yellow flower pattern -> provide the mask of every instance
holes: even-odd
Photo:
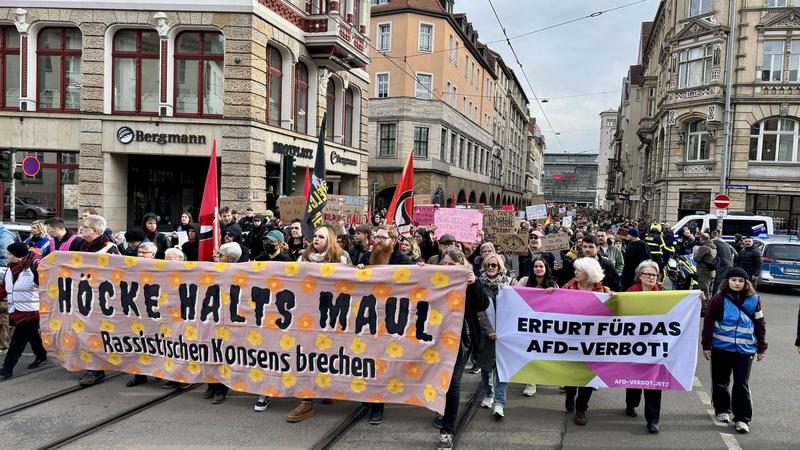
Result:
[[[148,355],[140,355],[139,357],[139,361],[142,365],[149,366],[152,362],[152,357]]]
[[[172,372],[174,369],[174,364],[173,360],[169,359],[165,359],[164,362],[164,367],[168,372]]]
[[[430,384],[426,384],[423,394],[427,402],[432,402],[436,399],[437,393],[434,387]]]
[[[354,338],[350,346],[350,349],[355,353],[360,355],[361,354],[366,350],[366,344],[363,340],[359,338]]]
[[[296,342],[295,338],[287,334],[284,334],[281,339],[280,338],[279,344],[284,350],[288,350],[294,347]]]
[[[254,329],[250,329],[247,335],[247,339],[249,343],[253,346],[258,346],[262,344],[262,336],[258,330]]]
[[[185,336],[187,340],[196,340],[198,337],[198,331],[196,327],[192,325],[188,325],[185,327],[184,336]]]
[[[202,367],[199,363],[195,361],[192,361],[188,363],[187,368],[190,373],[194,375],[198,375],[201,371]]]
[[[289,373],[281,375],[281,379],[282,383],[285,388],[289,388],[293,387],[296,383],[297,380],[295,375]]]
[[[99,253],[98,252],[96,261],[98,266],[104,267],[108,266],[110,259],[109,260],[109,255],[106,253]],[[54,254],[50,254],[54,257],[56,255]]]
[[[387,347],[387,353],[391,357],[396,359],[402,357],[404,353],[404,349],[402,345],[397,342],[393,341]]]
[[[362,378],[354,378],[351,383],[351,390],[355,393],[360,393],[365,391],[367,385],[366,381]]]
[[[263,371],[257,368],[251,368],[248,373],[248,376],[250,380],[256,383],[260,382],[264,379],[264,375]]]
[[[433,325],[440,325],[442,322],[443,318],[443,314],[439,311],[435,309],[431,309],[429,313],[428,324]]]
[[[123,263],[126,267],[131,268],[132,268],[138,264],[138,258],[133,256],[124,256]]]
[[[91,354],[88,352],[82,350],[80,353],[80,360],[88,364],[90,364],[93,362],[93,358]]]
[[[427,348],[423,353],[422,358],[429,364],[435,364],[440,362],[440,354],[438,351],[431,348]]]
[[[172,331],[170,327],[169,326],[165,324],[161,324],[159,327],[159,332],[165,336],[166,337],[171,337],[172,333]]]
[[[219,339],[226,341],[230,339],[230,334],[229,330],[225,327],[224,326],[216,327],[215,336],[218,340]]]
[[[144,332],[144,326],[141,322],[135,321],[134,320],[131,324],[130,328],[132,332],[138,335],[139,334]]]
[[[83,264],[83,256],[79,253],[74,253],[71,258],[70,263],[70,264],[76,268],[80,268]]]
[[[232,372],[232,371],[231,367],[226,364],[222,364],[221,366],[220,364],[218,371],[221,377],[225,378],[229,378],[231,376]]]
[[[289,262],[291,263],[287,263],[284,269],[284,273],[289,277],[293,277],[299,273],[301,267],[299,262]]]
[[[392,394],[401,394],[404,390],[404,384],[402,380],[395,378],[391,378],[386,386],[386,390]]]
[[[331,348],[332,344],[332,341],[327,335],[321,334],[317,336],[315,342],[315,346],[317,350],[323,351]]]
[[[324,389],[330,387],[332,383],[332,380],[330,376],[326,374],[318,374],[315,378],[315,382],[317,386]]]
[[[355,275],[356,280],[360,282],[364,282],[370,280],[372,276],[372,270],[368,268],[363,268],[365,269],[360,269],[356,270]]]
[[[71,327],[76,333],[81,333],[85,331],[85,324],[81,321],[76,319],[72,324]]]
[[[114,324],[106,319],[102,319],[100,325],[100,330],[105,332],[112,333],[114,332],[115,328]]]
[[[110,353],[107,357],[108,362],[114,365],[119,365],[122,361],[122,357],[118,354],[114,353]]]
[[[394,271],[393,275],[393,279],[398,283],[409,283],[411,276],[411,269],[404,267],[400,267]]]
[[[320,267],[320,274],[324,277],[329,277],[333,276],[336,270],[336,266],[332,264],[326,263],[327,264],[322,264]]]
[[[449,277],[445,273],[441,272],[437,272],[429,279],[432,285],[437,288],[446,288],[449,284]]]

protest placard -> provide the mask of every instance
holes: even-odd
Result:
[[[561,222],[563,226],[570,226],[572,225],[573,217],[568,215],[563,217]]]
[[[277,202],[282,220],[287,223],[293,220],[298,219],[302,220],[304,217],[307,204],[307,200],[302,196],[297,196],[285,197],[279,197]]]
[[[434,224],[434,214],[437,207],[434,205],[418,205],[414,204],[413,211],[412,224],[415,226],[429,226]]]
[[[184,243],[188,242],[188,232],[184,231],[180,231],[176,233],[178,241],[178,245],[177,245],[180,249]]]
[[[569,237],[567,235],[557,234],[550,234],[552,235],[547,235],[540,238],[542,247],[542,251],[546,251],[547,252],[564,250],[569,249],[570,245]]]
[[[484,241],[489,242],[496,242],[498,234],[512,234],[515,232],[514,217],[514,213],[510,211],[493,210],[484,210],[483,215],[483,221]]]
[[[478,242],[478,231],[482,229],[483,219],[483,212],[478,210],[472,209],[438,208],[434,212],[435,236],[438,240],[442,235],[447,234],[453,235],[457,241],[462,242],[474,243]]]
[[[422,205],[433,204],[432,194],[415,194],[414,197],[414,205],[418,204]]]
[[[343,222],[350,225],[358,225],[364,222],[365,205],[363,197],[357,196],[349,196],[329,195],[328,200],[323,211],[324,222],[331,223],[336,223]]]
[[[501,289],[498,295],[495,328],[497,332],[496,346],[498,375],[501,382],[530,383],[549,385],[584,386],[603,388],[638,388],[673,391],[692,391],[697,356],[700,309],[699,291],[670,291],[606,294],[574,290],[555,290],[550,294],[545,290],[515,286]]]
[[[537,205],[526,206],[526,213],[527,219],[532,220],[539,219],[543,219],[547,217],[547,206],[544,204],[535,204]]]
[[[40,270],[40,306],[42,342],[55,361],[68,370],[116,370],[187,383],[223,383],[237,391],[280,397],[329,398],[417,405],[442,413],[460,342],[466,287],[465,267],[440,266],[383,266],[360,269],[342,264],[255,261],[241,264],[167,261],[97,253],[55,252],[44,258]]]
[[[530,204],[537,205],[546,203],[544,195],[538,194],[537,195],[533,195]]]
[[[527,233],[504,233],[496,235],[496,240],[493,241],[498,249],[498,251],[514,253],[515,254],[528,254],[529,236]]]

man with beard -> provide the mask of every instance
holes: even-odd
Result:
[[[400,250],[397,229],[382,224],[375,232],[374,238],[375,242],[371,252],[366,253],[362,257],[358,267],[362,268],[367,265],[408,265],[413,264],[412,260]],[[383,423],[384,403],[370,403],[369,423],[373,425],[379,425]]]
[[[356,227],[353,244],[348,253],[352,262],[356,264],[360,262],[362,257],[370,251],[370,247],[372,234],[372,229],[370,225],[366,224],[362,224]]]

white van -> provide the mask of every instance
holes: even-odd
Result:
[[[728,240],[733,240],[735,235],[750,236],[756,237],[763,234],[774,235],[773,217],[753,215],[749,213],[734,212],[728,214],[722,221],[722,231],[723,239]],[[678,236],[682,228],[686,226],[694,233],[697,229],[704,230],[713,230],[717,229],[718,221],[717,215],[707,214],[698,214],[683,217],[676,224],[671,227],[674,233]]]

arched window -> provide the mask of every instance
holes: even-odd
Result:
[[[19,105],[20,87],[20,39],[19,34],[15,28],[10,27],[0,27],[0,94],[0,109],[18,109]]]
[[[307,133],[307,121],[309,98],[308,92],[309,90],[309,75],[307,66],[302,63],[297,63],[295,70],[295,101],[294,110],[295,130],[302,133]]]
[[[175,115],[222,115],[224,92],[224,37],[220,32],[188,31],[178,35],[175,48]]]
[[[749,154],[750,161],[763,161],[770,162],[775,161],[792,162],[798,160],[798,138],[800,131],[800,123],[794,119],[776,118],[770,118],[752,126]]]
[[[137,114],[155,114],[158,108],[159,98],[159,75],[160,71],[159,56],[159,36],[155,30],[121,30],[114,35],[112,55],[113,79],[112,111]]]
[[[689,123],[686,143],[687,141],[687,152],[686,161],[692,161],[705,160],[709,159],[710,151],[710,138],[705,126],[705,122],[701,120]]]
[[[333,140],[335,133],[334,127],[335,121],[336,90],[333,80],[329,79],[326,90],[326,110],[327,114],[326,133],[326,138],[329,140]]]
[[[354,100],[354,94],[351,87],[345,91],[344,103],[343,122],[343,133],[344,137],[343,142],[344,145],[352,146],[353,138],[353,122]]]
[[[267,80],[268,101],[267,122],[271,125],[280,126],[281,118],[281,108],[282,92],[281,94],[283,72],[282,74],[282,56],[278,50],[271,46],[267,46],[268,75]]]
[[[38,109],[42,111],[78,111],[80,107],[81,53],[82,43],[80,29],[72,27],[49,27],[41,30],[38,36],[37,63]]]

